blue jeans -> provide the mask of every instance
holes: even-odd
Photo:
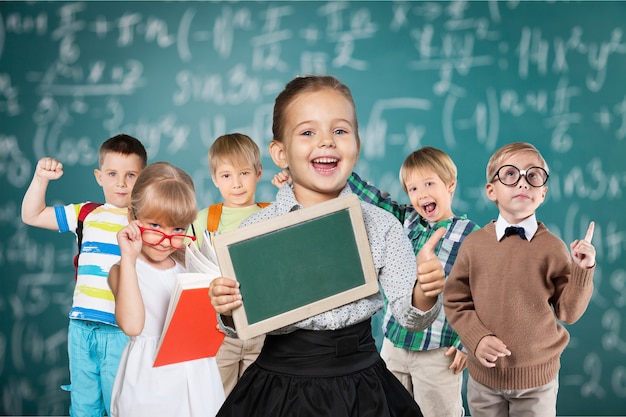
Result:
[[[71,385],[62,388],[70,391],[70,417],[102,417],[105,411],[110,416],[110,404],[113,384],[123,350],[129,339],[118,327],[97,322],[71,319],[69,324],[68,335],[68,348],[70,377]]]

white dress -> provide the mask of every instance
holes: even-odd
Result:
[[[157,270],[141,260],[137,260],[137,276],[146,312],[144,329],[139,336],[131,337],[123,352],[113,388],[111,410],[111,417],[176,417],[215,416],[224,401],[224,392],[215,358],[201,359],[157,367],[153,367],[156,348],[166,316],[168,305],[177,273],[184,271],[179,265],[167,270]]]

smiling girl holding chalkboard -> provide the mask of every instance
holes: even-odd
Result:
[[[422,416],[419,408],[406,390],[388,370],[379,355],[371,332],[370,317],[383,307],[383,295],[378,293],[306,319],[268,334],[262,351],[256,362],[248,368],[220,410],[217,416],[373,416]],[[360,144],[355,107],[350,90],[335,78],[328,76],[295,77],[276,98],[273,119],[273,140],[268,147],[273,160],[280,168],[289,170],[293,182],[280,188],[274,204],[247,219],[242,225],[256,223],[352,193],[346,182],[358,159]],[[395,317],[408,329],[418,331],[430,326],[441,308],[440,294],[444,283],[444,271],[432,250],[443,234],[436,232],[420,252],[416,264],[411,245],[400,224],[390,213],[366,203],[361,203],[364,221],[379,281]],[[232,310],[242,305],[238,282],[223,276],[214,280],[209,293],[216,311],[220,314],[221,327],[228,335],[237,336],[230,315]]]

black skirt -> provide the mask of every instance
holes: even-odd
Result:
[[[283,416],[298,417],[418,417],[422,415],[418,406],[406,389],[386,367],[377,350],[372,336],[370,319],[354,326],[334,331],[318,331],[300,330],[284,335],[267,335],[263,349],[257,360],[246,370],[218,413],[217,417],[279,417]]]

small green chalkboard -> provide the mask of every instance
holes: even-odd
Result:
[[[356,196],[349,195],[249,226],[215,237],[215,246],[222,274],[239,281],[243,300],[243,306],[233,311],[233,319],[240,339],[248,339],[277,329],[331,309],[378,292],[378,284],[359,202]]]

